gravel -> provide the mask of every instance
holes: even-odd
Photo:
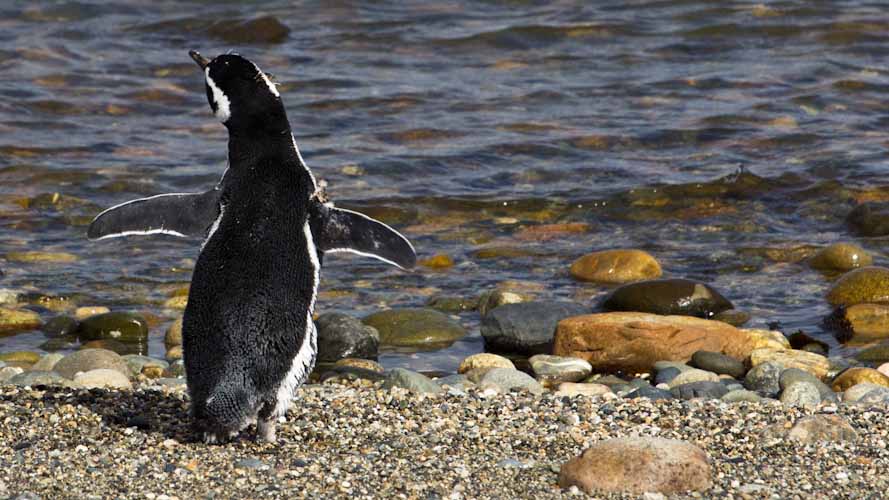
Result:
[[[614,437],[647,436],[686,440],[706,450],[712,462],[712,489],[696,494],[697,498],[742,498],[746,496],[785,498],[877,498],[889,489],[887,435],[889,428],[884,407],[861,405],[820,406],[815,409],[787,407],[778,402],[728,404],[717,400],[659,401],[606,397],[567,397],[510,392],[493,396],[473,388],[465,396],[412,394],[404,390],[320,384],[302,387],[286,420],[279,427],[277,445],[258,444],[245,437],[225,445],[209,446],[195,441],[187,424],[187,398],[182,390],[31,389],[12,386],[0,386],[0,492],[0,497],[26,495],[48,498],[334,498],[560,498],[581,495],[577,490],[561,490],[557,485],[559,467],[595,442]],[[859,436],[852,442],[805,444],[778,438],[762,438],[765,429],[789,428],[800,418],[817,413],[836,415],[851,425]],[[596,498],[637,498],[612,494]]]

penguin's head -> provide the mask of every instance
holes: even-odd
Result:
[[[231,130],[247,128],[254,130],[261,129],[279,132],[282,126],[286,128],[288,123],[280,95],[274,83],[269,78],[256,64],[237,54],[223,54],[209,60],[193,49],[188,55],[204,70],[207,97],[211,108],[217,118]]]

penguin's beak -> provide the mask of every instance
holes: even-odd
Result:
[[[202,68],[200,69],[205,69],[210,61],[204,57],[198,52],[194,50],[190,50],[189,53],[190,57]]]

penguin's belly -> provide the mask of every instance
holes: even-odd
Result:
[[[243,391],[247,394],[242,417],[248,420],[261,411],[265,414],[283,415],[296,388],[305,381],[314,364],[316,348],[316,336],[311,317],[318,283],[319,264],[308,224],[304,224],[301,231],[278,231],[273,237],[242,230],[233,234],[221,226],[208,240],[196,263],[183,324],[184,351],[188,384],[193,402],[199,406],[211,400],[215,394]]]

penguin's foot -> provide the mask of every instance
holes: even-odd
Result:
[[[257,431],[256,438],[257,442],[273,444],[276,442],[276,426],[277,422],[275,418],[273,417],[267,420],[261,418],[257,424]]]
[[[208,432],[202,432],[202,439],[205,444],[223,444],[228,442],[237,437],[238,433],[237,431],[230,431]]]

